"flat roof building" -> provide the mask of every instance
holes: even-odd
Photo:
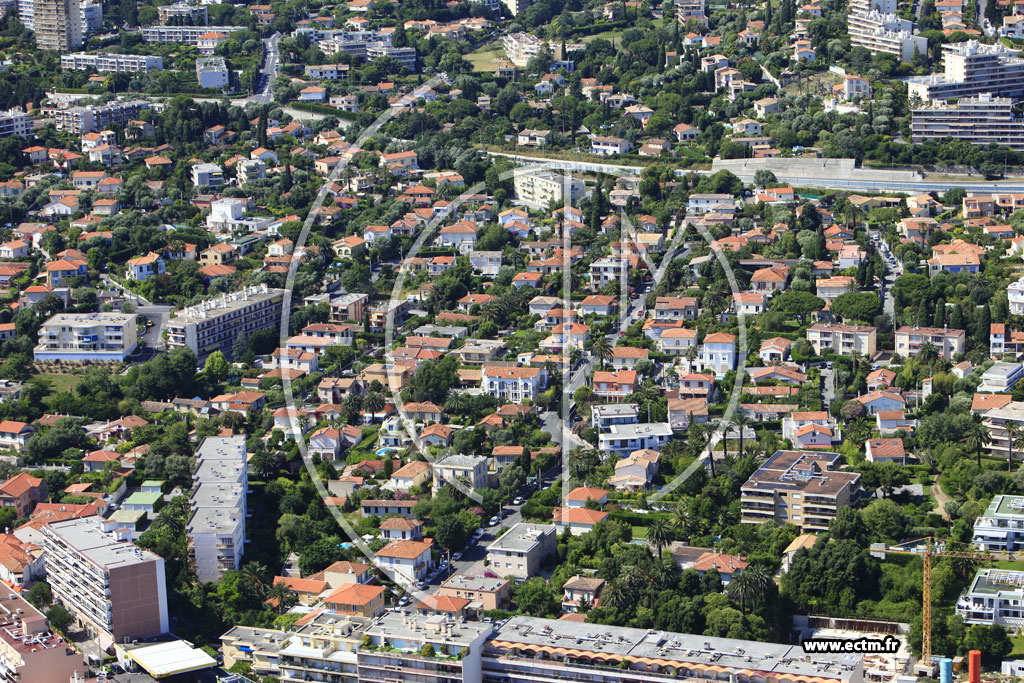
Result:
[[[1024,60],[1019,57],[1019,52],[998,42],[992,45],[980,43],[976,40],[942,45],[944,73],[907,79],[908,97],[917,97],[924,101],[942,101],[989,93],[994,96],[1019,98],[1024,95]]]
[[[189,347],[201,360],[217,349],[229,353],[238,334],[248,336],[257,331],[279,325],[284,295],[284,290],[271,288],[261,285],[221,296],[181,310],[167,322],[167,344],[169,349]]]
[[[61,68],[65,70],[94,70],[100,73],[111,72],[146,73],[163,70],[163,61],[161,56],[108,53],[92,54],[79,52],[61,55]]]
[[[741,522],[755,524],[771,521],[782,524],[794,524],[804,533],[827,531],[839,508],[848,505],[860,479],[860,473],[837,471],[843,462],[841,454],[810,451],[780,451],[773,454],[741,487]]]
[[[996,495],[984,513],[974,521],[973,544],[977,550],[991,552],[1012,552],[1024,549],[1024,496]]]
[[[1008,97],[995,97],[988,93],[983,93],[973,97],[962,98],[956,104],[946,105],[937,104],[931,107],[913,109],[911,126],[913,143],[921,143],[953,139],[977,145],[995,144],[1017,150],[1024,150],[1024,121],[1015,115],[1012,108],[1013,100]]]
[[[119,534],[105,531],[95,517],[74,519],[51,523],[41,528],[46,552],[46,572],[55,600],[75,615],[87,632],[105,646],[128,639],[142,639],[164,634],[169,630],[164,559],[121,538]]]
[[[956,604],[956,612],[966,624],[1000,625],[1012,628],[1020,624],[1024,613],[1024,572],[999,569],[979,569],[970,585],[959,597]]]
[[[510,576],[518,578],[528,578],[535,575],[546,558],[556,550],[557,542],[557,529],[555,525],[544,525],[519,522],[487,547],[487,558],[491,571],[503,577]]]
[[[189,557],[201,582],[217,582],[226,571],[238,570],[244,553],[247,480],[247,452],[244,434],[226,437],[214,436],[205,438],[196,453],[196,465],[193,474],[193,488],[190,498],[191,514],[187,524]]]
[[[108,361],[123,362],[133,354],[137,346],[137,333],[136,318],[134,314],[111,312],[96,312],[92,313],[62,313],[54,315],[39,328],[38,343],[34,350],[34,360],[59,360],[72,362],[93,361]]]

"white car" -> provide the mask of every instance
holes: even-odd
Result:
[[[493,527],[498,525],[501,519],[497,516],[492,516],[492,517],[489,521],[489,526]]]

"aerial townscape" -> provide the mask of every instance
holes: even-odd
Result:
[[[12,683],[292,683],[659,683],[1006,683],[1024,676],[1024,0],[366,0],[238,0],[0,0],[0,681]]]

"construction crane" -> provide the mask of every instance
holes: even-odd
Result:
[[[943,545],[940,550],[935,547],[931,536],[891,546],[881,544],[871,544],[871,555],[884,560],[885,553],[891,553],[920,556],[923,562],[922,619],[922,654],[918,666],[924,666],[934,674],[934,670],[931,661],[932,654],[931,639],[931,557],[942,557],[976,560],[987,562],[999,559],[1018,559],[1006,553],[998,555],[986,552],[945,550]],[[924,543],[923,550],[919,544]]]

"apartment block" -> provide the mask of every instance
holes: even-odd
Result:
[[[842,464],[842,455],[812,451],[777,451],[741,486],[741,522],[755,524],[771,521],[781,524],[793,524],[806,533],[827,531],[839,508],[848,505],[859,484],[860,473],[837,471]]]
[[[482,680],[488,683],[536,683],[540,681],[567,681],[571,683],[609,683],[716,680],[757,681],[815,681],[819,683],[860,683],[864,680],[863,655],[806,655],[801,646],[713,637],[699,634],[688,634],[521,616],[515,616],[499,625],[484,644]]]
[[[807,339],[818,355],[833,353],[841,355],[851,355],[854,351],[870,357],[874,355],[876,350],[877,336],[876,328],[863,326],[826,323],[816,323],[807,329]]]
[[[975,520],[972,544],[977,550],[987,552],[1014,552],[1024,549],[1024,496],[996,495],[984,513]]]
[[[537,574],[545,559],[557,549],[557,529],[555,525],[545,525],[519,522],[487,547],[487,558],[490,571],[502,577],[529,578]]]
[[[206,5],[201,4],[195,5],[184,2],[177,2],[170,4],[157,7],[159,20],[161,24],[169,24],[176,20],[179,23],[193,25],[206,25],[208,22],[208,9]]]
[[[510,603],[511,585],[507,579],[481,576],[471,576],[460,574],[454,574],[440,584],[437,595],[442,596],[470,600],[469,608],[473,610],[481,610],[506,609]]]
[[[221,296],[184,309],[167,322],[167,344],[169,349],[189,347],[201,360],[217,349],[230,354],[232,345],[239,334],[247,336],[259,330],[270,328],[280,324],[284,291],[260,285]]]
[[[995,97],[986,92],[974,97],[962,98],[954,105],[941,105],[913,110],[911,129],[914,143],[954,139],[977,145],[995,144],[1017,150],[1024,150],[1024,120],[1015,115],[1012,108],[1013,100],[1007,97]]]
[[[988,446],[989,454],[1005,459],[1009,457],[1011,447],[1008,426],[1012,424],[1019,428],[1024,426],[1024,403],[1012,401],[1004,405],[992,408],[984,412],[983,421],[988,430],[991,441]],[[1018,460],[1021,456],[1020,450],[1017,446],[1013,446],[1013,454]]]
[[[19,594],[5,590],[0,598],[0,669],[3,673],[2,680],[24,683],[42,683],[70,681],[85,681],[88,668],[80,654],[59,635],[53,632],[46,617]]]
[[[244,552],[247,484],[247,453],[244,435],[224,437],[206,437],[196,453],[196,465],[192,475],[193,489],[190,495],[190,517],[187,524],[189,557],[201,582],[217,582],[226,571],[238,570]]]
[[[126,127],[130,120],[138,118],[139,112],[149,108],[149,103],[143,100],[117,101],[98,106],[80,106],[58,109],[53,113],[57,129],[66,131],[74,135],[83,135],[89,133],[108,129],[114,126]]]
[[[684,26],[690,21],[694,21],[699,24],[707,24],[708,19],[705,13],[705,5],[704,0],[675,0],[674,5],[676,19],[678,23]]]
[[[1010,284],[1007,289],[1007,293],[1010,313],[1014,315],[1024,315],[1024,276],[1021,279]]]
[[[956,612],[966,624],[1000,625],[1010,628],[1017,628],[1024,620],[1024,571],[1018,571],[999,569],[979,569],[970,585],[959,597],[956,604]]]
[[[493,397],[506,400],[515,403],[519,403],[528,398],[532,399],[546,387],[547,374],[543,369],[500,365],[483,365],[481,372],[481,385],[484,392]]]
[[[514,176],[514,189],[517,198],[530,207],[536,209],[546,209],[553,203],[560,205],[564,203],[575,205],[584,197],[585,189],[583,181],[577,178],[561,175],[548,170],[516,172]]]
[[[230,75],[224,58],[219,56],[205,57],[197,59],[195,65],[197,80],[200,88],[210,88],[223,89],[228,87],[230,83]]]
[[[643,449],[657,451],[671,439],[673,433],[670,424],[660,422],[655,423],[615,424],[608,426],[608,430],[600,434],[598,447],[601,452],[619,457],[624,457],[635,451]]]
[[[92,54],[79,52],[61,55],[61,68],[65,70],[94,70],[100,73],[112,72],[147,73],[163,70],[163,61],[161,56],[106,53]]]
[[[16,108],[14,108],[0,113],[0,137],[4,137],[12,135],[27,137],[33,133],[34,129],[33,120],[30,115]]]
[[[108,361],[123,362],[133,354],[137,345],[137,328],[134,314],[111,312],[94,312],[96,313],[56,314],[40,326],[37,345],[34,350],[34,360],[60,360],[72,362],[93,361]]]
[[[142,28],[143,41],[147,43],[182,43],[192,45],[199,45],[201,37],[208,33],[217,33],[228,35],[238,31],[248,30],[247,26],[178,26],[157,25]]]
[[[847,20],[851,45],[863,47],[873,54],[886,53],[896,55],[902,62],[910,62],[916,53],[923,55],[927,54],[928,42],[925,37],[914,34],[914,23],[904,19],[894,13],[885,13],[873,8],[865,11],[863,7],[866,3],[851,3]],[[855,9],[854,5],[862,5]]]
[[[454,619],[445,614],[416,614],[400,612],[387,612],[364,632],[366,646],[361,644],[357,651],[358,677],[359,682],[415,681],[419,683],[481,683],[481,656],[485,639],[490,635],[493,627],[491,623]],[[429,657],[423,654],[426,645],[430,645],[434,655]]]
[[[925,344],[931,344],[943,360],[952,360],[955,355],[965,352],[966,334],[964,330],[941,328],[903,326],[896,330],[895,337],[895,352],[905,358],[916,357]]]
[[[116,534],[105,531],[95,517],[54,522],[41,527],[46,555],[47,580],[50,584],[54,599],[75,615],[89,634],[98,638],[104,647],[116,642],[158,636],[169,631],[164,559],[151,552],[143,550]]]
[[[942,101],[989,93],[994,96],[1018,98],[1024,95],[1024,59],[1019,57],[1019,52],[1000,43],[988,45],[971,40],[964,42],[943,45],[944,73],[907,79],[909,97],[917,97],[924,101]]]
[[[81,11],[81,0],[32,0],[34,28],[37,48],[47,50],[54,50],[64,53],[80,48],[83,42]]]

